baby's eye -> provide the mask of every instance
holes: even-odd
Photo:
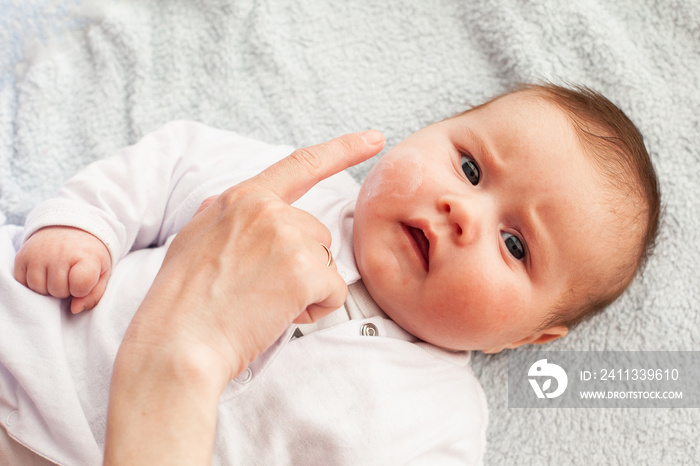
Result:
[[[479,183],[480,177],[480,171],[478,166],[474,160],[467,155],[463,154],[460,161],[461,167],[468,180],[475,186]]]
[[[510,233],[506,232],[501,232],[502,239],[504,240],[506,247],[511,255],[515,258],[522,261],[525,257],[525,248],[523,242],[516,236]]]

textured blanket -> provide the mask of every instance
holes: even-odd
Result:
[[[558,350],[700,350],[699,285],[700,255],[700,4],[695,0],[539,0],[334,0],[162,0],[0,0],[0,210],[8,222],[21,223],[29,210],[82,167],[174,119],[193,119],[274,143],[307,146],[347,132],[371,128],[384,130],[390,146],[427,123],[450,116],[505,90],[517,82],[545,79],[588,85],[604,93],[626,111],[641,130],[661,179],[665,210],[658,247],[645,272],[618,302],[564,339],[548,346]],[[700,454],[697,439],[700,409],[509,409],[507,403],[507,358],[506,353],[495,356],[476,355],[474,366],[488,396],[490,415],[486,464],[699,464]],[[351,170],[361,180],[374,160]]]

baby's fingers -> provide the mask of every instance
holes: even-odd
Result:
[[[47,293],[43,293],[54,297],[63,299],[69,297],[70,295],[68,276],[69,269],[67,265],[53,265],[48,268],[46,272],[46,285]]]
[[[104,294],[109,277],[109,271],[106,271],[100,274],[97,281],[87,294],[84,294],[80,296],[74,294],[71,303],[71,311],[74,315],[85,310],[89,310],[95,307],[99,302]]]
[[[101,272],[101,267],[98,259],[85,259],[79,261],[72,266],[68,274],[68,283],[70,295],[78,298],[87,296],[95,286],[100,278]]]
[[[83,311],[93,309],[99,302],[104,294],[108,280],[108,274],[104,274],[92,290],[87,296],[80,298],[73,298],[71,302],[71,313],[77,314]]]
[[[27,277],[27,261],[25,260],[18,254],[15,259],[14,268],[14,276],[16,280],[24,286],[28,288]]]
[[[45,266],[34,264],[29,264],[26,268],[25,282],[19,281],[24,284],[30,289],[42,295],[48,295],[47,280],[47,270]]]
[[[87,310],[94,308],[101,298],[104,292],[109,276],[110,267],[97,257],[93,257],[88,259],[83,259],[72,266],[68,275],[70,294],[73,298],[71,304],[71,312],[75,314]]]

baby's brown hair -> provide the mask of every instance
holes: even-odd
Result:
[[[582,276],[592,279],[605,291],[598,293],[577,289],[575,283],[556,308],[541,325],[541,329],[561,325],[570,329],[598,313],[620,296],[643,267],[654,248],[658,229],[660,213],[660,193],[658,179],[640,132],[622,110],[601,94],[589,88],[581,86],[564,87],[550,83],[521,85],[513,92],[533,92],[559,107],[568,115],[580,139],[581,145],[591,157],[592,162],[609,186],[611,203],[626,205],[632,211],[618,216],[622,223],[618,228],[628,228],[632,244],[618,243],[623,259],[616,265],[612,275],[599,275],[598,270],[588,270],[582,266]]]

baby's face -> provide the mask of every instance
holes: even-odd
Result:
[[[527,343],[541,343],[565,334],[565,327],[539,328],[577,279],[578,268],[604,261],[606,254],[614,253],[611,247],[596,243],[596,234],[609,221],[603,187],[567,116],[557,107],[530,91],[509,95],[463,115],[422,128],[389,151],[369,172],[358,198],[354,228],[355,257],[366,287],[377,303],[398,324],[421,339],[446,348],[494,351]]]

